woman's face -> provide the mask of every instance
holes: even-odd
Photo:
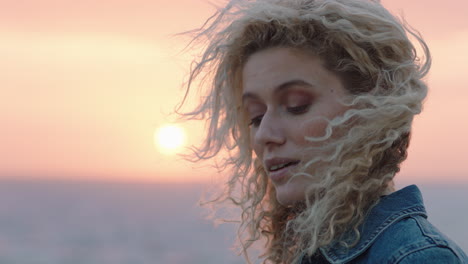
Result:
[[[304,137],[319,137],[325,135],[326,119],[330,120],[342,114],[349,108],[341,103],[347,94],[339,78],[334,74],[324,68],[319,57],[296,49],[286,48],[270,48],[253,54],[246,63],[242,73],[243,85],[243,105],[251,121],[250,127],[251,145],[269,178],[275,186],[278,200],[282,205],[288,205],[304,199],[307,185],[314,182],[313,178],[302,176],[291,178],[292,174],[299,164],[304,164],[307,160],[303,160],[304,148],[321,144],[308,142]]]

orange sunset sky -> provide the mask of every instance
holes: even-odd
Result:
[[[207,167],[193,171],[194,165],[183,161],[175,156],[159,153],[153,142],[154,130],[175,118],[168,115],[182,95],[181,84],[186,76],[190,59],[189,54],[179,53],[188,39],[171,35],[200,26],[215,8],[205,0],[110,0],[106,1],[84,0],[28,0],[20,1],[0,0],[0,178],[46,178],[111,180],[198,181],[211,178],[215,173]],[[385,0],[384,4],[395,13],[404,13],[406,20],[422,33],[432,52],[434,65],[428,78],[430,90],[423,114],[416,118],[409,157],[397,179],[410,182],[465,182],[468,171],[468,83],[466,63],[468,59],[468,1],[462,0]],[[188,144],[200,141],[202,130],[200,124],[183,124],[188,134]]]

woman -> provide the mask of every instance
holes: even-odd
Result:
[[[255,242],[265,243],[264,263],[467,263],[467,257],[460,249],[427,221],[420,193],[416,186],[394,191],[393,179],[406,157],[413,117],[420,112],[428,88],[422,80],[430,68],[430,52],[421,37],[394,17],[378,1],[362,0],[259,0],[255,1],[231,1],[208,20],[204,27],[195,33],[194,43],[206,44],[204,53],[191,71],[187,93],[195,83],[205,88],[206,95],[197,109],[184,115],[189,118],[205,118],[209,124],[205,143],[194,151],[199,160],[212,159],[227,150],[228,157],[218,161],[224,168],[230,168],[224,191],[211,203],[218,204],[232,203],[242,209],[239,230],[241,248],[250,264],[247,252]],[[419,58],[408,34],[421,45],[424,57]]]

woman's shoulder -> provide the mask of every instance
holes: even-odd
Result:
[[[362,264],[366,263],[393,264],[422,264],[435,263],[468,264],[468,258],[464,252],[451,240],[447,237],[428,221],[425,215],[409,215],[382,227],[376,236],[370,236],[367,241],[361,241],[356,247],[346,250],[334,248],[321,249],[323,256],[327,259],[326,263],[338,264],[339,263],[349,263]],[[316,263],[310,260],[302,263]]]
[[[369,212],[364,222],[360,228],[361,237],[355,246],[350,248],[342,246],[338,243],[333,243],[321,249],[322,254],[331,263],[446,263],[468,263],[468,259],[465,253],[453,242],[428,221],[421,194],[418,188],[412,185],[382,198]]]
[[[465,253],[450,239],[428,221],[428,217],[423,203],[422,194],[416,186],[412,185],[394,193],[383,199],[376,207],[373,213],[378,215],[376,222],[374,216],[369,219],[375,223],[368,231],[372,231],[376,234],[373,241],[364,255],[371,259],[378,259],[379,261],[370,263],[468,263],[468,259]]]
[[[413,215],[402,219],[394,223],[381,233],[368,250],[367,255],[367,259],[379,259],[379,263],[402,263],[400,264],[413,263],[468,263],[468,259],[464,252],[453,242],[428,221],[423,215]]]

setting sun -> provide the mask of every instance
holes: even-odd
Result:
[[[183,128],[176,125],[168,124],[162,126],[156,130],[154,139],[157,146],[161,153],[168,154],[173,153],[182,146],[185,142],[186,137],[185,132]]]

